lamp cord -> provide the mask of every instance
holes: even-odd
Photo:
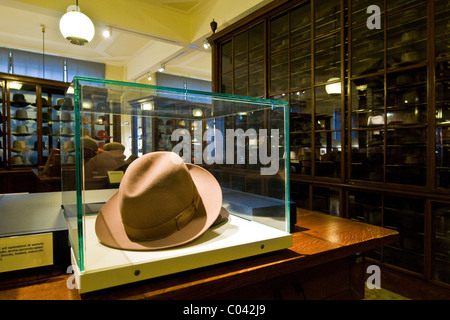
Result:
[[[42,52],[43,68],[43,77],[45,80],[45,25],[42,24],[42,42],[43,40],[42,47]]]

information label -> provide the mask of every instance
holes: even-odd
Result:
[[[0,239],[0,272],[4,272],[51,265],[53,264],[53,233],[41,234],[1,238]]]
[[[118,184],[120,183],[122,179],[124,174],[123,171],[108,171],[108,173],[109,183],[114,184]]]

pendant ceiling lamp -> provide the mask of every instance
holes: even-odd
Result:
[[[95,33],[95,29],[94,25],[90,19],[85,14],[81,13],[80,9],[78,6],[78,2],[77,0],[76,5],[72,5],[68,7],[67,11],[61,18],[59,26],[61,32],[63,36],[73,44],[78,45],[83,45],[92,40]]]

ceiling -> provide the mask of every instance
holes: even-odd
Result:
[[[210,49],[204,49],[202,45],[203,40],[212,34],[209,23],[214,19],[218,24],[218,31],[273,0],[98,0],[79,0],[78,4],[82,12],[91,18],[96,28],[94,39],[84,46],[71,45],[59,32],[59,20],[66,11],[68,6],[76,4],[76,0],[0,0],[0,46],[47,53],[80,59],[107,63],[107,74],[115,80],[137,81],[156,71],[164,63],[167,71],[165,72],[202,79],[211,79],[211,56]],[[113,30],[110,38],[103,37],[102,32],[106,29]],[[41,26],[45,25],[45,33]]]

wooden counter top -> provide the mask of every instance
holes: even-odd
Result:
[[[293,244],[291,248],[258,256],[212,266],[117,287],[80,295],[76,289],[68,289],[67,282],[71,280],[71,274],[65,274],[48,277],[37,277],[17,287],[0,283],[0,299],[156,299],[206,299],[212,296],[219,296],[262,282],[337,260],[347,257],[397,241],[399,236],[396,231],[315,212],[299,210],[296,228],[293,232]]]

